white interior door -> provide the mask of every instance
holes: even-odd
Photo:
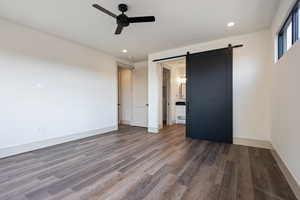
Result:
[[[148,72],[147,66],[139,66],[134,69],[133,74],[133,116],[132,125],[136,126],[147,127],[148,125],[148,74],[147,76]]]
[[[132,119],[132,71],[129,69],[120,67],[119,70],[119,102],[118,106],[119,112],[119,122],[120,124],[124,124],[131,125]]]

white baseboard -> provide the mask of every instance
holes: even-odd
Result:
[[[276,161],[278,165],[288,182],[296,197],[300,200],[300,187],[296,180],[293,176],[292,174],[287,167],[279,155],[274,148],[272,151],[271,149],[272,154]]]
[[[131,125],[131,121],[127,120],[122,120],[121,119],[120,124],[127,125]]]
[[[136,122],[133,122],[129,125],[134,126],[141,127],[145,127],[146,129],[147,125],[140,123]]]
[[[159,133],[159,128],[149,127],[148,128],[148,132],[153,133]]]
[[[88,137],[93,136],[100,134],[102,134],[113,131],[118,130],[118,126],[111,126],[113,127],[108,127],[84,132],[65,136],[46,140],[16,146],[5,148],[0,149],[0,158],[4,158],[10,156],[35,150],[51,146],[68,142]]]
[[[272,144],[268,141],[260,140],[250,139],[234,137],[233,140],[233,144],[241,145],[246,146],[256,147],[260,148],[273,149],[272,146]]]
[[[164,127],[163,124],[159,124],[159,130],[163,128]]]

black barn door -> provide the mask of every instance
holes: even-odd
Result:
[[[227,49],[222,49],[198,53],[192,54],[188,54],[187,59],[187,116],[186,131],[187,137],[204,140],[208,140],[217,142],[232,143],[233,137],[232,94],[232,48],[225,48]]]

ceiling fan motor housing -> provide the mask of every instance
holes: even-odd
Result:
[[[120,11],[122,12],[122,15],[121,13],[118,17],[117,15],[117,24],[119,25],[123,25],[121,26],[125,27],[129,26],[130,23],[128,18],[124,13],[125,12],[128,10],[128,6],[125,4],[119,4],[119,6],[118,6]]]
[[[118,25],[122,25],[124,27],[130,26],[128,25],[130,24],[129,21],[128,17],[124,14],[120,14],[122,15],[117,16],[117,23]]]

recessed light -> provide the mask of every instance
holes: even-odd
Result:
[[[229,27],[232,27],[236,24],[234,22],[230,22],[226,25]]]
[[[123,53],[127,53],[127,49],[123,49],[122,51]]]

